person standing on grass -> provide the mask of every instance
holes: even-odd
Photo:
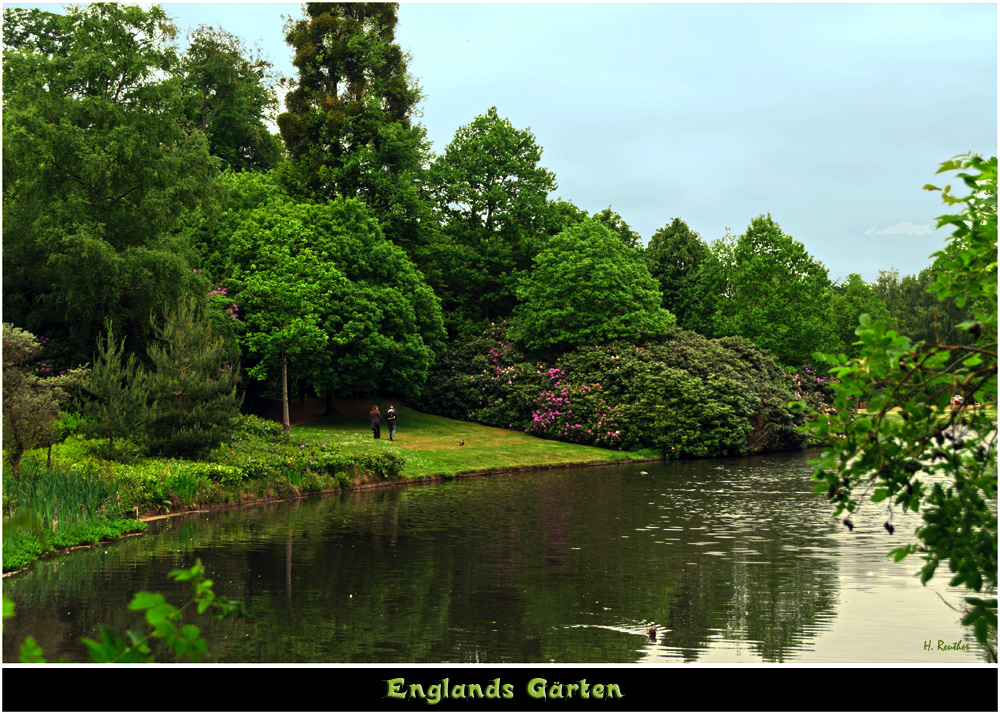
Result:
[[[390,441],[394,441],[394,436],[396,425],[396,412],[392,404],[385,414],[389,429]]]
[[[370,413],[371,427],[374,434],[374,439],[380,439],[380,433],[381,417],[379,411],[378,406],[374,405]]]

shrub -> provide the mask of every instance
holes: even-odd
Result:
[[[806,443],[798,419],[787,407],[793,398],[788,377],[771,357],[741,338],[706,339],[692,332],[676,330],[668,338],[640,346],[624,343],[580,347],[546,364],[528,362],[509,341],[504,324],[493,325],[482,337],[451,346],[435,368],[419,406],[429,412],[519,430],[542,437],[615,449],[655,448],[668,457],[706,457],[798,449]]]

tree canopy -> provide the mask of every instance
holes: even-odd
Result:
[[[508,317],[515,303],[515,286],[520,275],[530,269],[533,258],[543,244],[548,193],[556,188],[555,175],[539,165],[542,152],[530,130],[516,129],[509,120],[500,117],[496,107],[456,130],[454,139],[430,167],[429,181],[444,233],[444,245],[438,247],[437,259],[441,266],[442,282],[436,286],[454,325],[463,320],[473,324]]]
[[[645,264],[608,228],[599,220],[590,218],[550,239],[546,247],[534,258],[534,269],[519,282],[517,293],[520,303],[513,313],[511,335],[529,350],[568,350],[584,345],[597,345],[614,340],[640,341],[665,335],[675,322],[674,316],[661,307],[662,298],[655,280],[650,276]]]
[[[827,333],[826,319],[830,282],[825,267],[806,252],[805,246],[783,232],[769,214],[752,220],[745,233],[734,241],[717,241],[713,246],[716,262],[709,261],[704,269],[717,271],[713,277],[717,290],[711,326],[716,336],[740,335],[771,352],[784,365],[798,365],[808,360],[816,346],[824,344]]]
[[[304,204],[273,197],[245,214],[229,245],[228,275],[234,301],[241,305],[248,330],[245,344],[268,359],[253,367],[250,373],[259,379],[274,377],[282,354],[288,358],[289,369],[321,390],[332,389],[363,393],[385,390],[406,394],[419,392],[436,351],[442,347],[444,336],[440,304],[418,270],[399,247],[386,240],[363,204],[350,198],[319,204]]]
[[[182,91],[171,77],[178,60],[170,41],[177,32],[161,9],[109,3],[68,7],[63,17],[5,9],[5,43],[3,69],[3,265],[5,318],[37,333],[63,336],[77,362],[86,361],[107,318],[132,335],[149,335],[148,315],[199,287],[191,266],[197,259],[192,247],[173,233],[180,215],[212,192],[217,169],[202,131],[187,132],[182,125]]]
[[[294,50],[293,64],[299,73],[285,99],[286,110],[276,119],[290,159],[282,168],[281,176],[292,196],[326,201],[337,197],[356,198],[366,203],[388,239],[410,248],[423,240],[419,224],[427,209],[419,185],[427,151],[424,128],[413,121],[421,94],[415,80],[408,74],[406,55],[394,41],[398,5],[394,3],[341,3],[304,3],[305,17],[286,24],[286,41]]]

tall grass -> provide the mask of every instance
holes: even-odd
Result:
[[[92,469],[70,469],[58,466],[50,468],[31,461],[25,461],[17,476],[5,473],[3,480],[4,496],[4,517],[26,512],[33,514],[49,525],[56,521],[64,524],[85,522],[100,519],[113,519],[121,516],[117,488],[113,481]]]
[[[122,518],[117,488],[111,479],[91,470],[60,467],[50,468],[30,460],[24,461],[17,476],[5,469],[3,477],[3,513],[2,566],[5,571],[23,567],[45,552],[64,547],[116,538],[126,533],[145,529],[145,524]]]

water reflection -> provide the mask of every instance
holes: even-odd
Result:
[[[957,603],[955,594],[921,587],[912,574],[917,564],[895,565],[884,556],[911,528],[897,515],[895,537],[881,529],[881,514],[859,515],[852,533],[830,518],[825,499],[812,495],[806,454],[718,461],[677,462],[552,471],[365,492],[161,521],[151,534],[108,547],[67,554],[4,581],[4,592],[17,602],[17,617],[4,625],[3,660],[12,662],[25,635],[35,635],[48,657],[87,661],[79,637],[95,637],[101,624],[138,630],[142,620],[124,607],[137,590],[159,591],[178,604],[188,599],[186,587],[166,581],[167,572],[202,558],[219,594],[243,601],[252,618],[206,628],[213,659],[220,662],[707,662],[976,662],[977,650],[940,653],[922,650],[924,639],[960,640],[967,635],[939,596]],[[659,628],[654,642],[645,633],[651,624]]]

